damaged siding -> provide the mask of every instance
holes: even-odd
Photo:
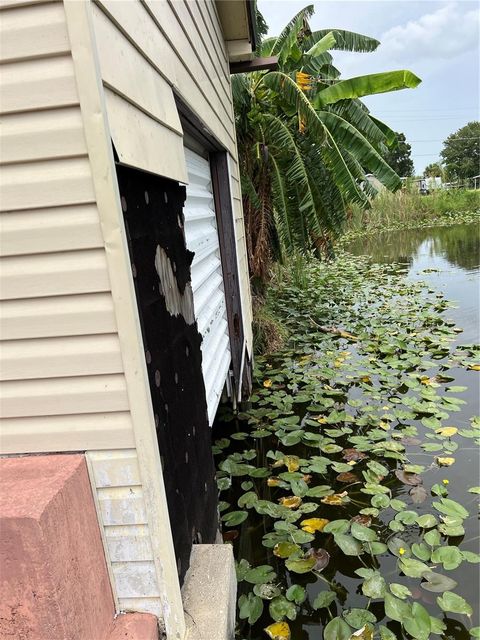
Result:
[[[185,246],[183,205],[185,200],[185,188],[170,180],[131,168],[117,166],[118,181],[124,215],[142,331],[150,389],[178,571],[181,581],[188,567],[191,547],[194,542],[213,543],[217,533],[216,518],[217,492],[201,360],[201,337],[194,315],[194,301],[190,277],[190,271],[193,255]]]
[[[178,116],[172,106],[174,92],[196,115],[229,153],[237,250],[245,336],[250,353],[252,345],[250,289],[239,182],[233,106],[227,53],[214,0],[195,2],[181,0],[131,0],[125,3],[114,0],[97,0],[93,9],[94,27],[98,42],[100,70],[106,93],[109,122],[120,161],[183,182],[188,181],[183,149],[177,153],[182,141]],[[112,64],[111,60],[125,60],[127,45],[135,47],[136,75],[124,70],[124,64]],[[138,123],[139,136],[131,136],[131,129],[124,126],[127,121]],[[157,97],[162,97],[163,111],[158,113]],[[144,77],[146,86],[136,80],[140,73]],[[166,149],[167,145],[171,152],[158,154],[157,149]]]

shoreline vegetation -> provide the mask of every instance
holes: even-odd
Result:
[[[336,246],[345,247],[349,241],[360,237],[373,235],[400,229],[409,229],[424,228],[434,226],[448,226],[453,224],[470,223],[480,220],[480,190],[439,190],[427,195],[422,195],[416,190],[406,188],[394,193],[387,191],[380,192],[372,201],[370,209],[363,210],[354,205],[351,206],[344,233],[337,239]]]
[[[458,486],[450,472],[464,447],[472,446],[480,436],[480,418],[472,417],[469,425],[454,427],[456,413],[465,402],[460,395],[467,390],[454,381],[455,369],[469,370],[473,385],[480,369],[478,349],[471,345],[456,346],[457,327],[442,314],[451,304],[424,283],[406,281],[404,267],[376,263],[341,251],[330,263],[298,256],[279,269],[267,294],[266,307],[283,329],[283,347],[256,359],[254,395],[239,416],[224,408],[221,417],[222,427],[213,449],[217,461],[220,510],[226,540],[234,543],[239,585],[239,638],[294,640],[305,622],[323,629],[323,640],[380,637],[384,640],[406,637],[424,640],[438,634],[480,637],[480,630],[471,619],[474,614],[462,576],[468,564],[480,561],[473,535],[476,487],[471,476]]]

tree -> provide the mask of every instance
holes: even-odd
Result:
[[[472,121],[449,136],[443,143],[443,149],[440,154],[444,162],[448,180],[463,180],[480,174],[480,121]]]
[[[396,133],[396,144],[392,146],[384,156],[386,161],[399,176],[404,177],[410,177],[414,175],[414,165],[411,156],[411,146],[406,141],[406,136],[402,133]]]
[[[426,166],[424,170],[424,177],[442,177],[443,179],[444,170],[440,162],[435,162]]]
[[[276,71],[260,71],[232,76],[232,82],[250,272],[255,277],[265,280],[271,260],[292,251],[314,249],[320,253],[329,247],[334,236],[340,232],[348,204],[354,202],[364,207],[370,206],[368,197],[376,191],[366,182],[365,171],[372,173],[389,189],[394,190],[401,185],[400,179],[383,158],[388,145],[395,141],[395,134],[387,125],[373,117],[359,98],[365,95],[418,86],[420,80],[409,71],[396,71],[341,80],[339,71],[334,67],[329,49],[360,51],[374,51],[380,43],[376,40],[356,33],[337,30],[311,31],[308,22],[314,7],[308,6],[293,17],[279,36],[266,39],[258,48],[257,55],[264,57],[277,56],[279,63]]]

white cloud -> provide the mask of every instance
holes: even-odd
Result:
[[[476,9],[465,11],[465,5],[472,7],[471,3],[461,3],[457,2],[448,4],[431,13],[426,14],[415,20],[411,20],[404,25],[396,26],[386,31],[380,38],[382,44],[378,51],[384,56],[393,60],[422,62],[428,59],[451,59],[471,49],[476,48],[478,43],[480,10]]]

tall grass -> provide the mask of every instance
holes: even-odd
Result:
[[[434,222],[450,213],[460,214],[477,210],[480,206],[480,191],[466,190],[438,190],[428,195],[421,195],[417,189],[403,189],[394,193],[385,190],[381,192],[373,199],[369,210],[362,210],[356,206],[352,206],[346,229],[347,232],[365,232],[390,228],[407,227],[413,227],[421,223]]]

